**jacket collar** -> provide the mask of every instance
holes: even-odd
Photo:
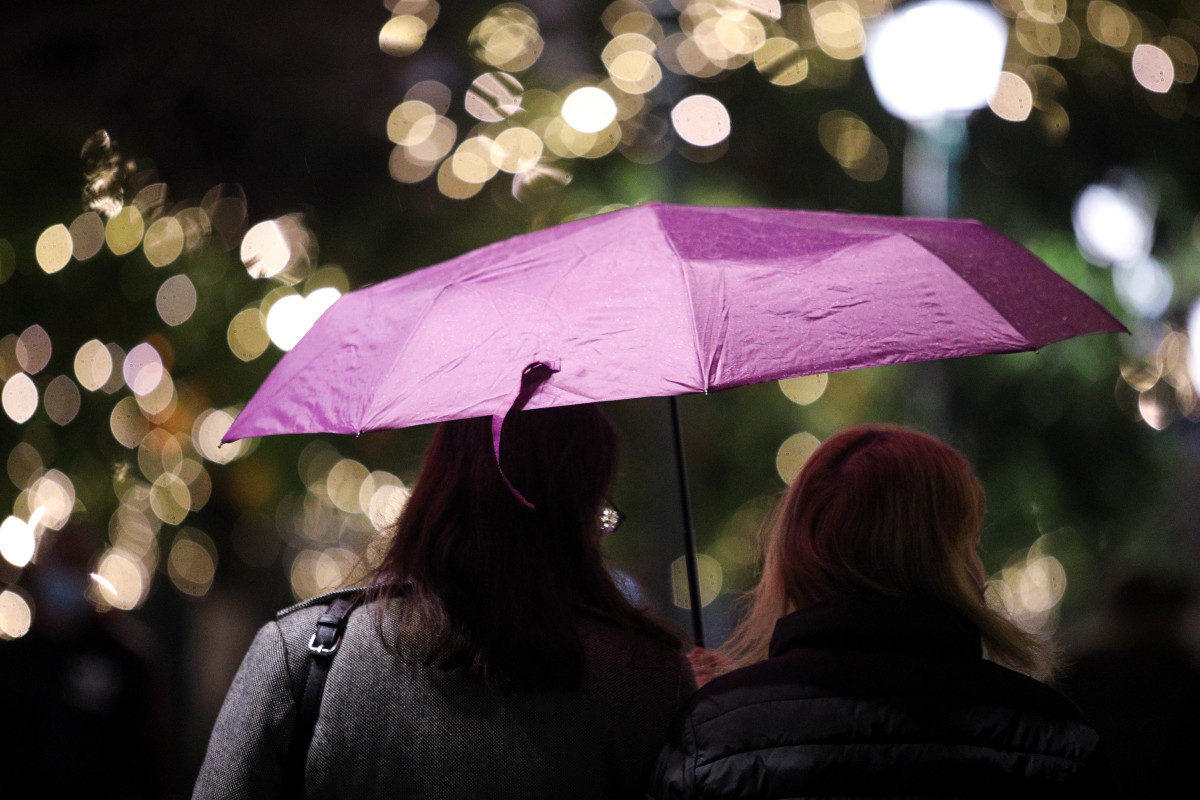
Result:
[[[795,649],[844,650],[876,652],[948,653],[977,658],[982,656],[981,637],[973,624],[948,606],[938,601],[914,598],[863,594],[845,596],[813,604],[782,617],[776,624],[769,651],[771,658]]]

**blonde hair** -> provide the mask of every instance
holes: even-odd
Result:
[[[796,609],[846,593],[866,593],[934,599],[946,604],[978,626],[988,658],[1041,679],[1050,677],[1056,659],[1049,643],[1022,629],[985,601],[983,568],[977,551],[986,502],[983,488],[964,455],[923,432],[893,426],[867,425],[846,429],[827,440],[813,453],[769,520],[761,580],[744,598],[748,612],[721,650],[737,667],[765,659],[776,620]]]

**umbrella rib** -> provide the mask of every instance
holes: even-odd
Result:
[[[1038,345],[1029,339],[1025,332],[1018,328],[1008,316],[996,306],[989,295],[959,271],[951,267],[943,256],[909,233],[895,233],[894,236],[901,236],[927,252],[935,254],[942,270],[952,275],[972,290],[975,296],[987,305],[996,314],[997,318],[1001,320],[1027,344],[1020,349],[1013,352],[1032,351],[1040,349]]]
[[[651,212],[662,236],[673,254],[687,293],[688,301],[688,312],[693,341],[693,350],[696,356],[696,363],[697,369],[703,383],[703,393],[708,394],[710,387],[710,383],[708,371],[703,364],[699,333],[697,328],[694,297],[686,260],[679,253],[671,236],[664,227],[661,219],[652,206]]]
[[[432,296],[402,344],[397,348],[396,353],[385,370],[380,373],[380,380],[393,372],[398,362],[407,350],[409,344],[420,329],[425,319],[429,314],[438,300],[452,284],[445,284],[438,288],[437,292]],[[374,417],[374,402],[375,396],[373,394],[360,423],[360,433],[364,430],[372,429],[367,424],[367,417]]]

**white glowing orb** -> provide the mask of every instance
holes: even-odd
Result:
[[[1169,271],[1159,260],[1148,257],[1132,263],[1117,263],[1113,265],[1112,278],[1118,299],[1126,309],[1142,318],[1151,319],[1160,317],[1169,306],[1174,290],[1174,281]]]
[[[14,422],[23,423],[29,420],[37,410],[38,404],[38,391],[36,386],[28,375],[21,373],[17,373],[4,383],[3,389],[0,393],[0,398],[4,411]]]
[[[602,89],[595,87],[585,87],[576,90],[567,97],[562,106],[562,117],[572,128],[584,133],[597,133],[610,125],[616,117],[617,107],[612,97]]]
[[[12,565],[19,568],[26,566],[32,558],[35,550],[36,540],[33,529],[26,522],[15,516],[8,516],[0,525],[0,555]]]
[[[672,125],[681,138],[693,145],[700,147],[712,146],[721,142],[729,136],[731,128],[731,117],[724,105],[717,99],[707,95],[697,94],[685,98],[675,105],[671,112]]]
[[[268,336],[276,346],[285,351],[291,350],[303,337],[319,318],[341,295],[340,291],[331,287],[325,287],[314,291],[304,298],[299,295],[289,295],[280,299],[268,311],[266,324]]]
[[[25,635],[31,627],[33,612],[28,601],[20,594],[15,591],[6,590],[0,593],[0,638],[15,639]]]
[[[878,18],[867,30],[865,59],[870,79],[882,105],[895,116],[910,121],[935,119],[950,114],[965,114],[986,104],[995,93],[1000,79],[1008,38],[1008,26],[1003,16],[986,3],[960,0],[924,0],[903,7],[894,13]]]
[[[1142,260],[1148,256],[1152,247],[1154,215],[1146,198],[1141,192],[1118,186],[1103,184],[1093,184],[1085,189],[1076,200],[1073,210],[1073,224],[1078,246],[1085,258],[1097,265],[1106,266],[1113,263],[1128,263]]]
[[[274,277],[288,267],[292,260],[292,248],[284,231],[277,221],[269,220],[257,224],[250,228],[243,238],[240,250],[240,256],[249,274],[256,279]]]

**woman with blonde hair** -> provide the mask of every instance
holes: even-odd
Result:
[[[1111,794],[1095,731],[1068,701],[1036,678],[1048,678],[1054,667],[1053,649],[985,602],[985,576],[978,551],[985,506],[984,490],[964,456],[931,436],[909,429],[871,424],[842,431],[816,449],[785,496],[769,531],[761,580],[749,596],[748,613],[719,655],[696,654],[700,681],[706,671],[727,672],[704,684],[686,709],[660,759],[650,793],[659,798],[787,798],[823,796]]]

